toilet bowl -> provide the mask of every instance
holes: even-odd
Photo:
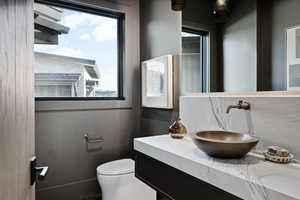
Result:
[[[135,164],[133,160],[129,159],[121,159],[123,160],[118,160],[106,163],[101,165],[97,167],[97,177],[101,188],[102,194],[102,200],[156,200],[156,192],[151,188],[136,178],[134,174],[134,170]]]

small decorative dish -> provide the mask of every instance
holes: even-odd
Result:
[[[275,154],[270,153],[269,151],[265,151],[264,154],[265,159],[272,162],[285,164],[291,162],[294,158],[293,154],[288,153],[290,154],[289,155],[285,157],[280,156]]]

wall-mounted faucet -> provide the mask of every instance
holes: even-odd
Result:
[[[231,105],[227,107],[226,113],[228,114],[230,111],[230,110],[234,108],[239,109],[250,110],[250,103],[247,102],[242,100],[239,100],[239,101],[237,105]]]

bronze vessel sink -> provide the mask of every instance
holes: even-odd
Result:
[[[225,158],[240,158],[246,155],[252,148],[256,146],[259,141],[259,138],[255,136],[250,136],[250,135],[224,131],[202,131],[195,133],[192,137],[193,141],[197,147],[209,155],[214,157]]]

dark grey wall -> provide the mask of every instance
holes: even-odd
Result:
[[[300,24],[300,0],[273,0],[272,17],[272,84],[273,90],[286,90],[287,87],[286,84],[286,30],[288,27],[292,27]]]
[[[256,77],[257,55],[256,57],[257,49],[256,45],[257,41],[257,13],[256,0],[240,0],[236,1],[230,17],[226,23],[223,27],[223,43],[222,41],[223,49],[223,72],[224,88],[224,92],[241,92],[256,91]]]
[[[209,87],[211,92],[217,92],[220,84],[218,78],[219,69],[217,65],[218,52],[217,51],[217,26],[211,12],[212,10],[212,0],[186,0],[186,6],[182,13],[182,25],[189,28],[208,31],[209,33],[209,45],[210,49],[209,50],[210,56],[209,60],[210,76],[210,85]]]
[[[215,21],[212,14],[212,5],[213,5],[211,0],[200,0],[202,1],[196,0],[186,0],[186,6],[183,11],[182,14],[183,25],[188,25],[185,23],[189,22],[193,22],[193,23],[201,25],[205,28],[209,25],[215,25]]]
[[[125,47],[126,54],[124,70],[124,87],[125,101],[44,101],[36,102],[36,149],[38,160],[38,165],[42,166],[45,165],[49,166],[49,172],[44,181],[38,183],[36,193],[37,200],[93,200],[100,196],[100,188],[96,179],[96,167],[105,162],[132,156],[133,138],[138,136],[140,123],[139,113],[140,107],[139,71],[140,67],[139,46],[139,0],[120,0],[116,1],[100,0],[72,0],[82,3],[87,3],[95,6],[108,8],[125,12],[126,16],[125,25],[126,32],[125,37],[126,42]],[[104,138],[104,143],[86,146],[83,136],[86,132],[93,138],[101,136]]]
[[[171,0],[140,0],[140,23],[141,61],[168,54],[179,55],[181,50],[181,12],[176,12],[171,10]],[[172,121],[174,121],[178,115],[178,105],[176,105],[174,110],[164,110],[158,109],[142,108],[141,119],[141,135],[146,136],[164,134],[168,133],[168,128]]]
[[[151,58],[168,54],[179,55],[181,48],[180,38],[181,40],[181,12],[178,12],[171,10],[171,1],[167,0],[141,0],[140,5],[140,17],[141,53],[141,57],[142,61]]]
[[[54,199],[59,200],[70,199],[77,200],[81,200],[87,197],[96,197],[99,193],[100,189],[96,179],[96,167],[102,163],[113,160],[130,156],[132,149],[132,141],[136,133],[132,120],[134,118],[132,109],[125,109],[121,110],[98,110],[76,111],[60,111],[36,112],[36,142],[37,156],[39,159],[39,165],[45,165],[49,166],[49,172],[45,180],[37,184],[37,200],[43,200]],[[105,139],[103,144],[95,144],[86,146],[83,136],[84,133],[88,133],[93,138],[101,136]]]

